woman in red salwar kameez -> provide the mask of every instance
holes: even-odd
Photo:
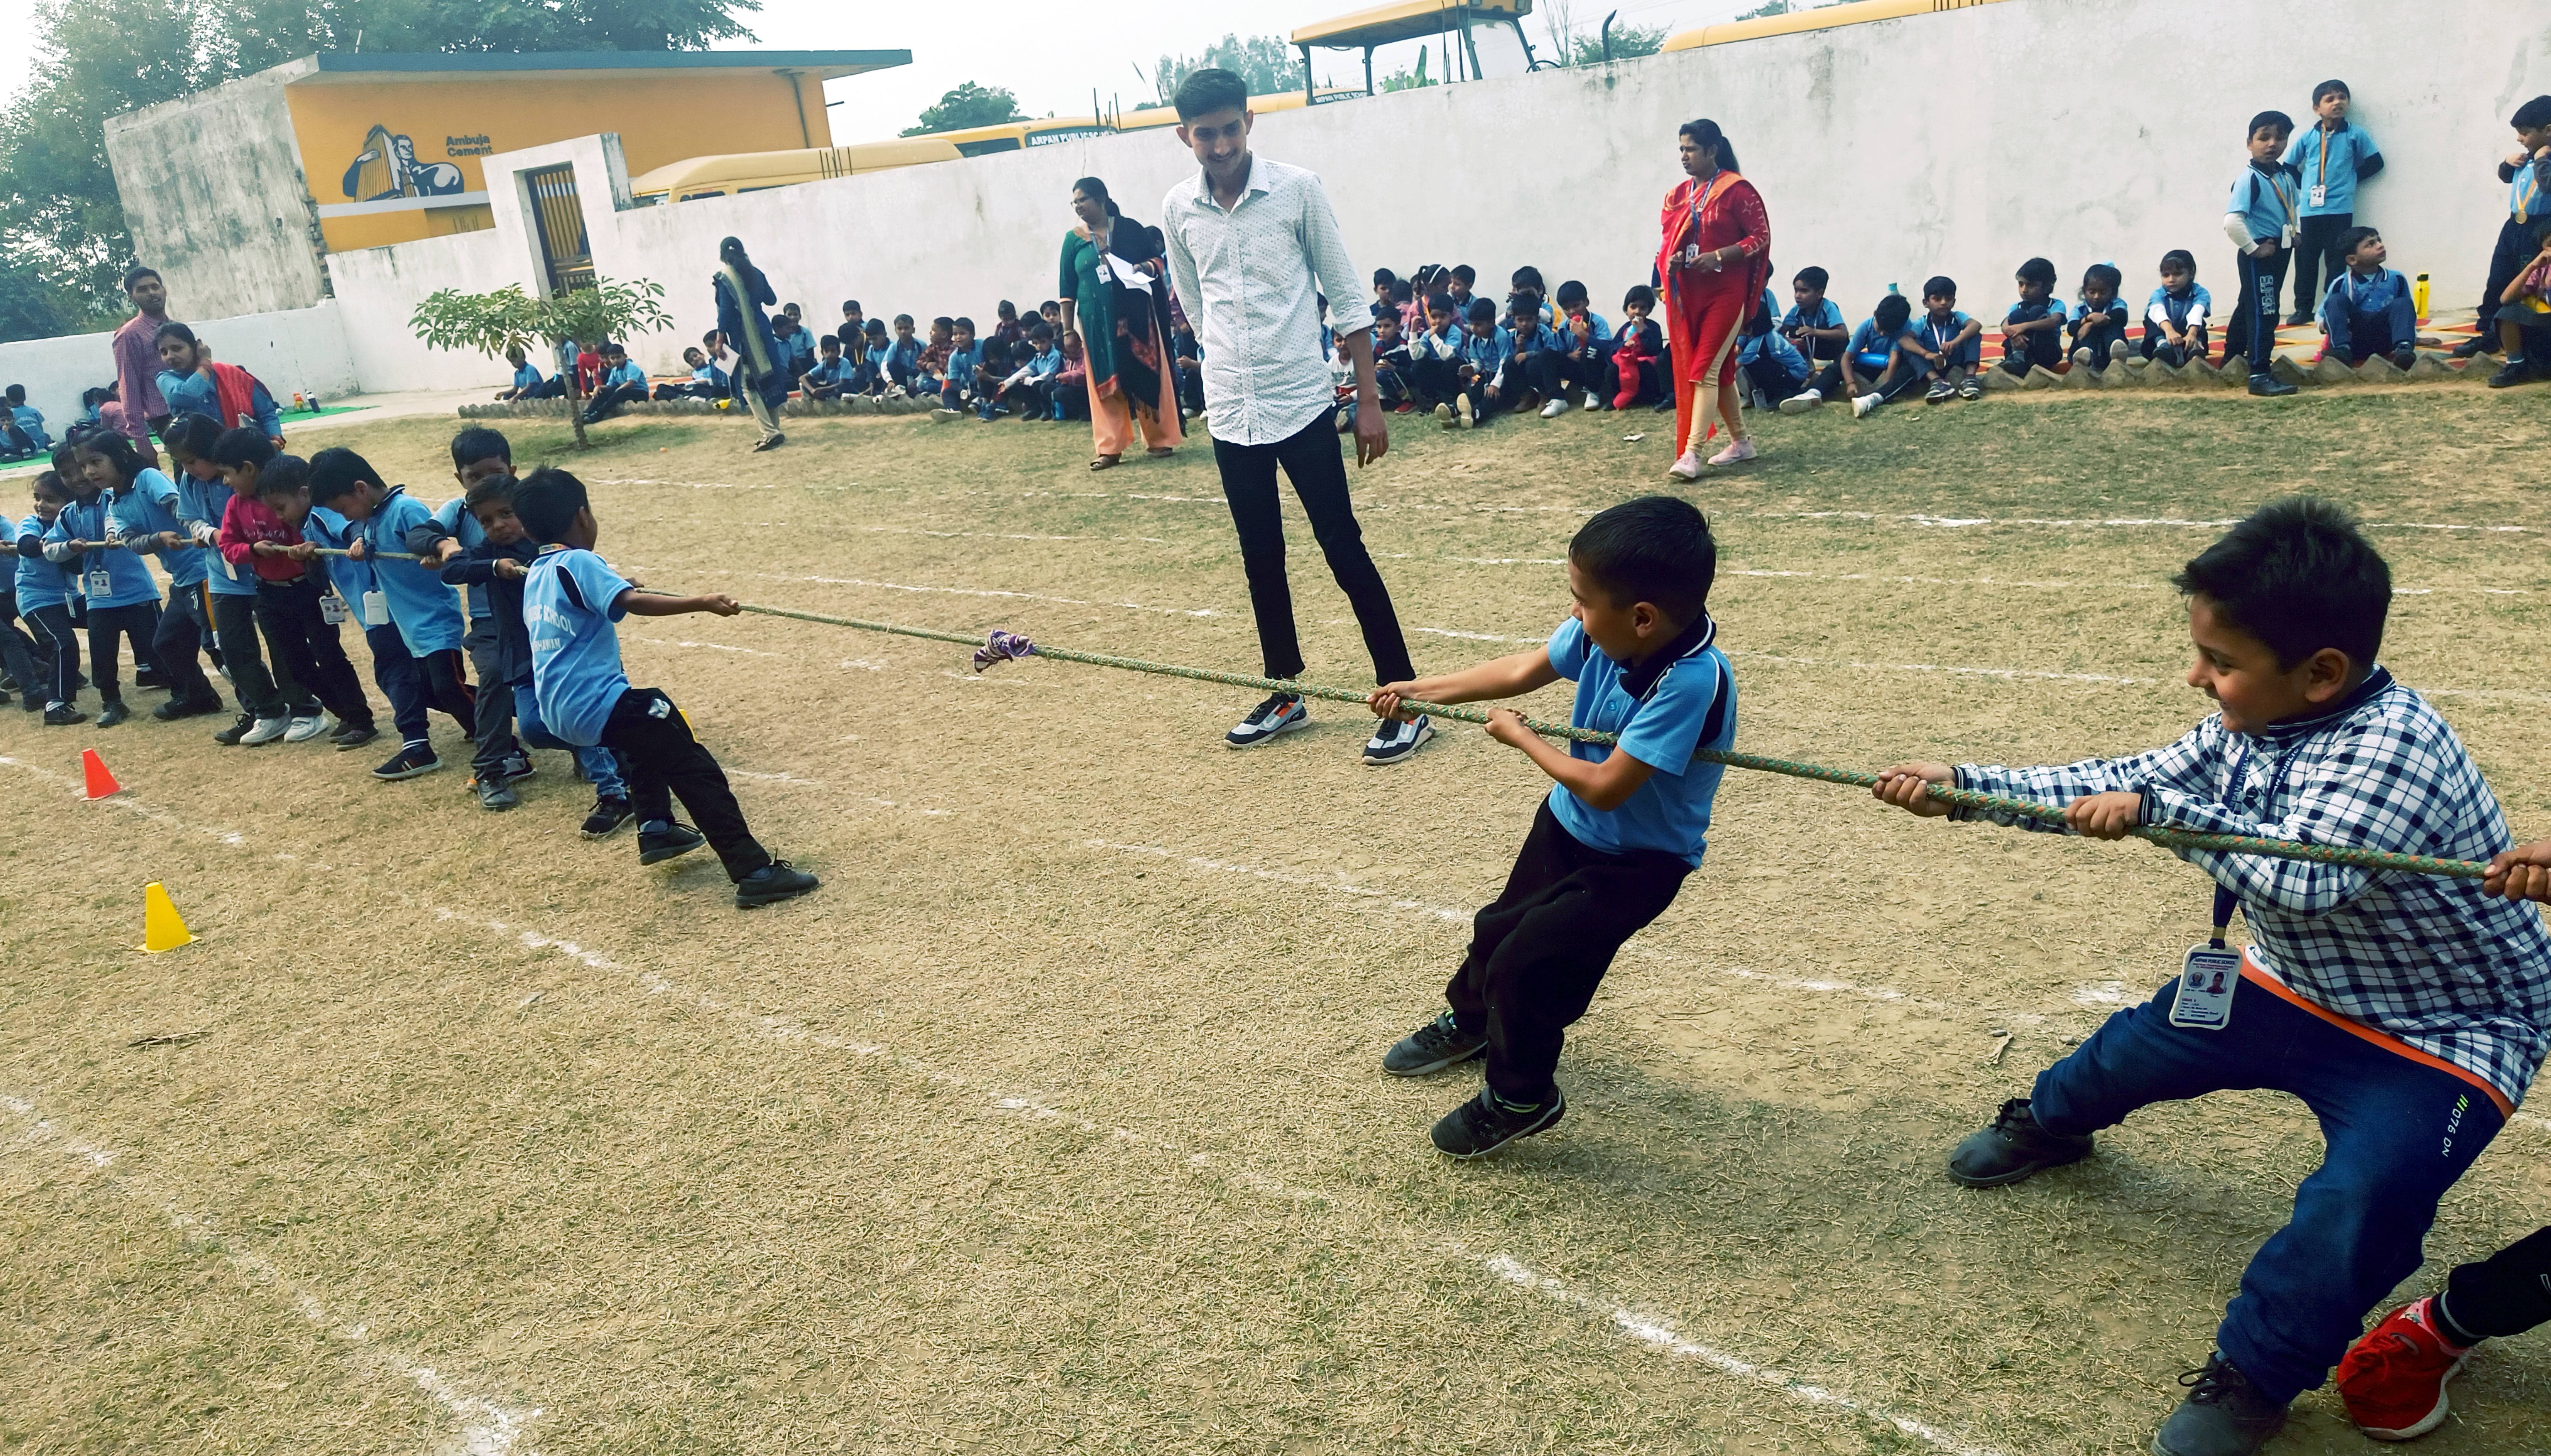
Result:
[[[1693,480],[1703,471],[1699,446],[1723,423],[1732,438],[1708,463],[1719,466],[1754,457],[1756,451],[1740,421],[1736,358],[1742,328],[1759,303],[1770,270],[1768,214],[1757,190],[1737,172],[1735,153],[1714,122],[1700,119],[1680,128],[1680,152],[1686,179],[1667,195],[1662,210],[1662,244],[1655,264],[1670,340],[1677,407],[1677,458],[1669,472],[1674,479]]]

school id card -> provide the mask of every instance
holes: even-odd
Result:
[[[2187,953],[2169,1020],[2171,1025],[2194,1029],[2220,1030],[2229,1024],[2233,1000],[2241,980],[2242,952],[2211,942],[2191,947]]]

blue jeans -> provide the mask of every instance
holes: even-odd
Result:
[[[2363,1327],[2364,1315],[2423,1262],[2423,1241],[2441,1198],[2504,1123],[2496,1102],[2475,1084],[2334,1024],[2245,978],[2235,994],[2229,1023],[2218,1031],[2171,1026],[2177,978],[2148,1003],[2115,1014],[2077,1050],[2039,1075],[2032,1110],[2048,1131],[2079,1135],[2116,1124],[2141,1107],[2225,1090],[2274,1089],[2299,1098],[2318,1117],[2326,1148],[2323,1163],[2297,1189],[2293,1218],[2253,1256],[2217,1333],[2216,1345],[2268,1398],[2281,1404],[2319,1385]]]
[[[600,799],[629,800],[629,792],[613,750],[603,746],[569,744],[547,730],[541,720],[533,682],[529,678],[507,685],[512,693],[514,725],[524,746],[570,751]]]

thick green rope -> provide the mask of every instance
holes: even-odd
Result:
[[[2226,852],[2449,877],[2479,878],[2487,871],[2485,862],[2139,825],[2128,833],[2167,848]],[[1059,660],[1361,705],[1368,701],[1367,692],[1053,647],[1039,642],[1033,654]],[[1722,765],[1868,789],[1879,781],[1875,774],[1748,753],[1700,748],[1694,756]],[[979,636],[747,603],[745,612],[971,646],[983,645]],[[2064,821],[2063,809],[1943,785],[1931,785],[1930,796],[1957,807],[2002,813],[2060,825]],[[1544,736],[1613,746],[1613,735],[1526,717],[1524,725]],[[1488,714],[1476,708],[1406,701],[1409,711],[1460,722],[1486,724]]]

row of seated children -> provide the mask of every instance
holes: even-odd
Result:
[[[1378,397],[1384,408],[1400,414],[1430,409],[1447,429],[1478,428],[1501,413],[1536,409],[1546,419],[1567,412],[1572,391],[1582,391],[1584,409],[1593,411],[1667,402],[1664,337],[1652,318],[1656,295],[1644,285],[1631,289],[1624,299],[1625,321],[1618,331],[1590,307],[1584,284],[1572,279],[1560,285],[1554,304],[1543,301],[1538,272],[1525,268],[1503,311],[1488,299],[1473,296],[1464,304],[1447,288],[1425,297],[1422,327],[1409,332],[1392,295],[1409,285],[1384,273],[1376,277],[1375,341]],[[1353,389],[1339,358],[1341,400],[1352,404]],[[1340,430],[1352,428],[1351,411],[1341,419]]]
[[[5,408],[0,408],[0,460],[17,460],[50,453],[53,446],[44,414],[27,404],[27,392],[24,384],[12,383],[5,388]]]

